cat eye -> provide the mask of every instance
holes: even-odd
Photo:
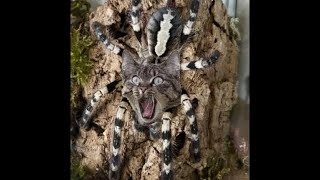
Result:
[[[136,76],[133,76],[132,81],[134,84],[138,85],[140,82],[140,78]]]
[[[160,77],[156,77],[155,79],[154,77],[153,83],[156,85],[158,85],[163,83],[163,79]]]

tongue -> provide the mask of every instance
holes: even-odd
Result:
[[[142,100],[141,104],[143,111],[142,115],[144,119],[145,118],[151,119],[153,114],[154,106],[153,102],[151,98],[147,98],[147,99]]]

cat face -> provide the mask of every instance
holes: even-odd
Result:
[[[173,51],[163,63],[159,64],[137,64],[130,52],[124,51],[122,59],[123,59],[122,68],[122,74],[124,81],[123,96],[128,99],[133,109],[138,116],[138,122],[142,125],[148,125],[153,123],[157,120],[161,119],[163,112],[179,103],[181,91],[180,78],[180,55],[178,51]]]

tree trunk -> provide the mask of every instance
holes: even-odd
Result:
[[[184,49],[181,58],[183,62],[191,60],[184,58],[209,57],[215,50],[219,50],[222,54],[216,64],[204,70],[186,71],[181,71],[181,83],[192,99],[196,98],[200,101],[196,111],[199,129],[202,157],[200,163],[191,163],[189,154],[190,138],[186,139],[185,143],[178,156],[173,161],[174,179],[200,179],[196,176],[207,176],[212,163],[219,158],[225,159],[227,164],[234,162],[228,160],[230,126],[230,113],[237,100],[237,63],[238,49],[236,44],[234,31],[230,26],[230,20],[221,1],[202,0],[200,2],[199,13],[194,28],[195,35],[193,39]],[[121,99],[121,93],[120,89],[105,96],[98,105],[94,118],[94,122],[103,129],[103,133],[98,133],[92,129],[88,131],[81,130],[75,146],[76,151],[82,155],[81,164],[96,172],[85,179],[106,179],[109,165],[110,153],[110,144],[112,136],[115,113]],[[123,165],[122,178],[127,180],[130,176],[134,180],[144,179],[149,180],[158,180],[161,169],[161,162],[162,144],[160,140],[155,142],[151,141],[142,133],[136,132],[132,126],[130,107],[125,116],[125,123],[122,132],[122,141],[121,148]],[[89,82],[84,88],[83,96],[89,100],[96,90],[120,77],[122,59],[118,56],[113,54],[99,43],[90,50],[90,58],[96,63],[92,73],[92,77]],[[119,27],[123,18],[131,19],[123,15],[128,13],[131,7],[131,0],[120,1],[116,0],[110,0],[92,13],[90,22],[97,21],[105,25],[113,25]],[[171,124],[172,140],[176,136],[179,130],[184,129],[187,134],[190,130],[189,123],[186,119],[183,108],[179,106]],[[155,10],[164,6],[166,1],[142,0],[143,18],[148,19]],[[176,5],[181,11],[183,19],[188,19],[190,1],[184,0],[175,0]],[[137,50],[138,45],[131,27],[127,26],[125,31],[129,33],[122,40]],[[121,46],[115,39],[113,42]]]

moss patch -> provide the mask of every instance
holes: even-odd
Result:
[[[89,78],[91,70],[93,66],[93,62],[89,58],[89,48],[94,44],[89,32],[89,28],[86,24],[88,20],[90,4],[84,0],[76,0],[71,2],[71,30],[70,34],[71,38],[71,69],[70,73],[71,81],[71,103],[72,107],[76,107],[79,88],[85,84]]]
[[[87,175],[88,174],[90,173],[89,169],[85,167],[80,164],[80,158],[74,154],[72,154],[71,157],[70,175],[70,179],[73,180],[83,180]]]
[[[222,152],[216,153],[216,156],[212,157],[213,158],[208,159],[208,167],[203,170],[201,174],[201,180],[221,180],[226,176],[232,174],[233,172],[237,172],[242,171],[247,172],[248,170],[244,165],[242,161],[238,156],[230,136],[229,136],[225,138],[224,139],[222,143],[224,144]]]

